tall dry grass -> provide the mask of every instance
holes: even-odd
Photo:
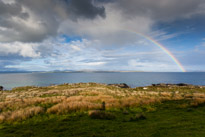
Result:
[[[32,117],[36,115],[44,112],[44,109],[42,107],[36,106],[38,107],[30,107],[23,109],[18,110],[11,112],[12,111],[5,112],[0,114],[0,122],[7,121],[11,121],[9,122],[24,120],[28,118]]]
[[[191,103],[190,105],[196,107],[200,105],[205,104],[205,98],[200,98],[196,97],[198,98],[194,98]]]
[[[27,107],[36,105],[41,104],[56,104],[61,102],[65,99],[67,98],[64,96],[59,96],[57,97],[48,97],[44,98],[36,97],[32,98],[18,99],[14,99],[16,98],[8,100],[7,100],[3,102],[0,102],[0,110],[16,110]]]
[[[45,113],[64,114],[77,111],[97,110],[102,108],[102,102],[105,102],[105,109],[119,108],[130,107],[137,107],[143,105],[147,105],[155,103],[159,103],[168,100],[181,100],[183,99],[192,100],[191,106],[197,106],[205,103],[205,92],[201,92],[204,90],[200,88],[200,92],[191,90],[193,92],[189,92],[184,89],[179,92],[180,88],[174,88],[168,89],[164,87],[162,88],[159,87],[155,88],[151,87],[143,88],[129,89],[124,89],[108,86],[104,84],[88,83],[82,83],[78,84],[65,84],[56,86],[44,87],[25,87],[17,88],[11,91],[0,91],[0,121],[14,121],[23,120],[38,114],[41,113]],[[42,108],[37,106],[47,106]],[[178,91],[172,91],[176,89]],[[198,90],[198,88],[195,89]]]
[[[68,112],[84,111],[95,109],[98,109],[102,106],[99,104],[93,103],[84,101],[80,101],[68,102],[64,101],[66,102],[60,103],[58,104],[53,106],[47,110],[47,113],[63,114],[70,113]]]

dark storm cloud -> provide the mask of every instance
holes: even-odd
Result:
[[[51,36],[57,36],[58,30],[60,23],[67,19],[75,20],[76,22],[79,18],[88,19],[93,19],[98,16],[105,17],[105,8],[101,6],[96,6],[92,0],[35,0],[17,0],[13,3],[5,3],[1,1],[0,2],[0,42],[11,42],[15,41],[30,42],[39,42]]]
[[[21,5],[16,3],[17,4],[9,4],[3,3],[1,0],[0,2],[0,15],[1,17],[5,16],[9,17],[7,16],[20,16],[25,17],[23,16],[28,16],[28,14],[24,13],[22,13],[22,6]]]
[[[68,3],[68,7],[67,9],[71,16],[75,17],[73,18],[80,17],[88,18],[92,19],[99,15],[99,16],[104,17],[105,17],[105,8],[103,7],[98,7],[94,6],[92,0],[67,0],[66,2]]]
[[[203,9],[205,1],[203,0],[158,0],[118,0],[116,3],[116,8],[121,8],[127,16],[133,16],[138,15],[150,17],[155,20],[160,20],[164,21],[171,20],[183,17],[188,17],[201,11]]]
[[[94,20],[98,16],[104,18],[106,17],[105,8],[107,3],[112,3],[112,9],[116,11],[122,11],[122,16],[126,22],[127,18],[133,18],[137,16],[145,17],[146,18],[150,18],[155,21],[165,21],[183,17],[187,17],[198,12],[202,12],[204,8],[205,2],[202,0],[180,0],[182,1],[174,0],[15,0],[15,3],[5,3],[0,0],[0,42],[11,42],[15,41],[30,42],[39,42],[53,36],[57,36],[59,27],[63,21],[67,20],[80,21],[79,19],[83,19]]]
[[[67,17],[68,18],[71,16],[75,18],[79,18],[82,17],[86,18],[93,19],[97,16],[105,17],[105,8],[102,6],[96,6],[95,2],[96,3],[98,3],[98,1],[88,0],[42,0],[17,0],[21,5],[25,5],[26,6],[33,11],[37,13],[45,14],[47,13],[51,15],[50,16],[54,15],[52,16],[58,15],[57,18],[61,17],[59,16],[64,16],[66,15]],[[66,14],[65,15],[61,15],[64,14]]]
[[[12,28],[12,24],[11,26],[12,23],[11,18],[14,17],[18,17],[24,19],[28,18],[29,17],[28,13],[26,13],[22,11],[22,7],[21,4],[15,3],[16,4],[11,3],[13,4],[7,4],[1,1],[0,2],[0,26],[3,27],[8,28]]]

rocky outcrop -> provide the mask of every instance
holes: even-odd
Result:
[[[167,86],[167,84],[161,83],[157,84],[152,84],[152,86],[158,86],[163,87]]]
[[[123,83],[119,83],[121,84],[108,84],[109,86],[113,86],[123,88],[130,88],[127,84]]]
[[[175,85],[179,86],[193,86],[191,84],[181,83]]]
[[[0,91],[3,91],[3,86],[0,86]]]
[[[152,86],[166,87],[175,86],[192,86],[194,85],[184,83],[172,84],[158,83],[160,84],[152,84]]]

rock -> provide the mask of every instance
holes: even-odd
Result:
[[[127,84],[123,83],[119,83],[121,84],[108,84],[109,86],[113,86],[123,88],[130,88]]]
[[[174,84],[170,84],[160,83],[158,84],[152,84],[152,86],[166,87],[170,87],[179,86],[187,86],[192,87],[194,85],[182,83]]]
[[[190,84],[180,83],[175,85],[179,86],[192,86]]]
[[[166,86],[173,86],[175,84],[171,84],[170,83],[166,84]]]
[[[3,86],[0,86],[0,91],[3,91]]]
[[[160,84],[152,84],[152,86],[163,86],[163,87],[167,85],[163,83],[158,83]]]

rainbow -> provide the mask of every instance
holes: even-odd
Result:
[[[142,37],[147,40],[149,41],[158,47],[170,57],[179,68],[182,72],[186,72],[186,70],[185,69],[175,56],[167,49],[164,47],[166,46],[164,46],[152,38],[143,34],[136,32],[128,30],[125,31],[129,32],[134,33],[141,37]]]

